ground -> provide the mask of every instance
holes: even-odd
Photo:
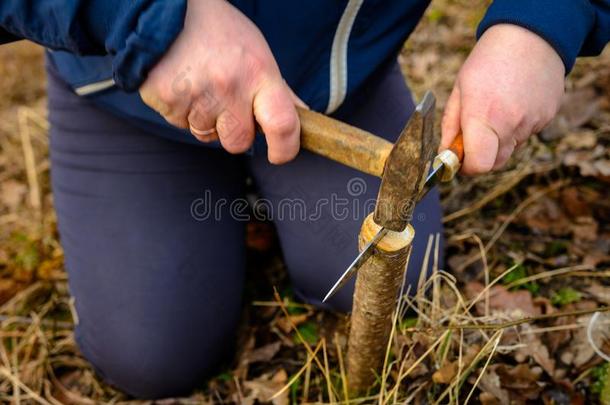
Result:
[[[549,128],[533,138],[501,172],[475,178],[460,178],[442,189],[446,229],[446,269],[437,269],[415,295],[405,296],[399,304],[385,368],[370,393],[352,403],[452,403],[479,402],[485,404],[532,403],[561,404],[610,403],[610,366],[595,351],[610,353],[606,311],[593,315],[610,305],[610,48],[600,58],[580,60],[567,82],[567,92],[560,115]],[[29,43],[22,42],[0,47],[0,303],[0,401],[18,403],[122,403],[132,400],[101,381],[74,346],[72,304],[69,298],[48,179],[47,130],[42,49]],[[323,403],[343,401],[347,316],[320,311],[294,301],[270,224],[249,224],[249,274],[266,274],[265,278],[249,277],[239,349],[234,360],[189,398],[168,400],[161,403]],[[418,98],[429,88],[436,93],[440,115],[459,67],[474,43],[473,32],[484,11],[485,1],[435,0],[399,58],[406,78]],[[439,253],[432,237],[430,261]]]

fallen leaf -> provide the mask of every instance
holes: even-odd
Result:
[[[610,305],[610,287],[598,284],[594,284],[586,289],[586,292],[591,295],[594,299],[603,304]]]
[[[281,342],[279,341],[274,342],[253,350],[250,352],[245,354],[243,360],[249,363],[262,362],[267,362],[271,360],[277,353],[281,347]]]
[[[4,182],[0,185],[0,201],[10,209],[8,210],[14,211],[21,205],[25,196],[27,192],[27,186],[20,182],[11,179]]]
[[[549,234],[557,236],[568,235],[570,222],[557,202],[553,199],[547,196],[539,199],[528,207],[518,218],[519,222],[523,223],[533,231],[538,234]]]
[[[534,303],[531,293],[526,290],[508,291],[504,286],[496,285],[489,290],[489,304],[491,312],[499,312],[503,314],[508,315],[512,318],[518,318],[526,316],[535,316],[540,314],[540,309]],[[466,285],[466,294],[469,299],[473,299],[478,296],[482,292],[484,288],[483,284],[476,282],[471,282]],[[477,312],[481,315],[485,313],[484,293],[476,304]]]
[[[455,361],[449,362],[440,368],[433,374],[432,378],[435,383],[440,384],[448,384],[454,379],[458,372],[460,368],[460,359],[456,359]],[[461,360],[461,369],[463,370],[469,366],[476,356],[480,350],[480,347],[477,345],[468,346],[466,353]]]
[[[549,376],[553,377],[555,373],[555,361],[551,357],[547,346],[543,343],[538,334],[526,332],[531,332],[532,328],[529,324],[523,324],[521,327],[521,331],[527,333],[521,333],[521,342],[524,344],[516,350],[515,357],[519,362],[523,362],[528,357],[532,358],[536,363],[540,365]]]
[[[535,367],[531,367],[525,364],[521,364],[513,367],[504,364],[500,364],[497,368],[496,371],[500,379],[502,388],[509,390],[511,397],[515,397],[519,399],[527,399],[532,400],[537,399],[542,389],[538,383],[539,380],[542,374],[542,369]]]
[[[481,392],[479,396],[479,400],[482,405],[503,405],[501,401],[500,401],[492,394],[488,392]],[[509,402],[504,403],[509,405]]]
[[[500,378],[496,372],[497,366],[494,365],[487,368],[479,381],[478,387],[483,391],[481,395],[486,394],[488,395],[482,399],[480,398],[482,403],[491,404],[510,405],[510,397],[508,391],[502,388]]]
[[[597,222],[594,218],[589,216],[590,217],[579,217],[575,219],[575,222],[570,225],[573,236],[576,240],[589,241],[593,241],[597,240],[598,229],[599,227]]]
[[[19,285],[15,280],[7,278],[0,278],[0,305],[3,304],[14,296],[19,290]]]
[[[594,177],[607,182],[610,178],[610,162],[607,156],[607,150],[603,145],[598,145],[592,150],[585,150],[570,151],[565,154],[563,158],[563,164],[567,166],[573,166],[578,167],[579,171],[582,176],[587,176]]]
[[[572,132],[564,136],[559,143],[556,149],[556,153],[562,153],[570,150],[593,149],[598,143],[597,136],[595,132],[591,130],[582,130],[577,132]]]
[[[294,327],[298,326],[303,323],[307,321],[311,313],[309,312],[301,314],[289,315],[289,317],[281,317],[277,319],[276,324],[284,333],[290,333]]]
[[[587,327],[591,318],[591,315],[583,315],[585,316],[578,317],[576,322],[581,326],[573,332],[572,342],[565,349],[561,356],[562,360],[568,365],[572,365],[578,369],[587,363],[595,354],[594,350],[588,340],[587,333]]]
[[[250,401],[270,402],[274,405],[289,405],[289,390],[287,390],[275,398],[271,399],[286,383],[288,379],[285,369],[281,369],[272,376],[266,374],[254,380],[244,382],[243,387],[250,392],[243,400]]]
[[[561,199],[562,205],[568,214],[574,217],[587,216],[591,216],[591,207],[589,201],[587,201],[577,187],[567,187],[561,191]]]
[[[545,338],[548,347],[551,353],[555,353],[563,346],[571,340],[572,335],[570,329],[560,329],[545,333]],[[559,317],[554,321],[553,326],[560,327],[570,325],[575,321],[575,317]]]

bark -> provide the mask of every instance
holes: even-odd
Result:
[[[411,244],[414,234],[413,228],[409,225],[403,232],[389,232],[380,242],[377,246],[376,251],[359,270],[355,289],[348,346],[348,355],[347,364],[348,374],[347,378],[350,392],[354,394],[365,392],[375,381],[375,376],[380,373],[384,358],[392,325],[392,317],[397,301],[398,294],[403,280],[405,268],[411,249]],[[364,221],[360,234],[359,243],[361,249],[375,234],[379,227],[369,215]]]

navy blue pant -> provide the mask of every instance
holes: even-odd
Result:
[[[136,397],[154,398],[187,393],[233,351],[232,342],[240,316],[245,269],[245,226],[243,205],[245,177],[252,177],[277,228],[290,279],[299,297],[316,305],[357,253],[357,235],[363,219],[372,209],[378,190],[379,180],[302,150],[294,162],[279,167],[268,164],[265,151],[256,150],[253,155],[232,156],[221,150],[177,142],[154,135],[101,109],[90,102],[73,94],[59,79],[49,76],[50,142],[53,192],[70,285],[79,319],[75,334],[82,352],[106,380]],[[367,87],[338,113],[338,118],[394,141],[414,108],[410,94],[397,67],[385,73],[380,81]],[[413,222],[417,234],[408,273],[409,282],[416,283],[429,234],[441,231],[439,197],[434,191],[419,205]],[[338,293],[328,308],[349,311],[354,283]]]

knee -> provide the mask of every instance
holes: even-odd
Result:
[[[77,338],[81,350],[102,378],[111,385],[130,395],[140,399],[155,399],[187,395],[204,381],[224,359],[228,348],[232,347],[233,333],[228,333],[223,336],[202,336],[198,334],[196,339],[187,331],[181,331],[184,336],[153,330],[148,336],[139,336],[136,340],[124,339],[90,342]]]

